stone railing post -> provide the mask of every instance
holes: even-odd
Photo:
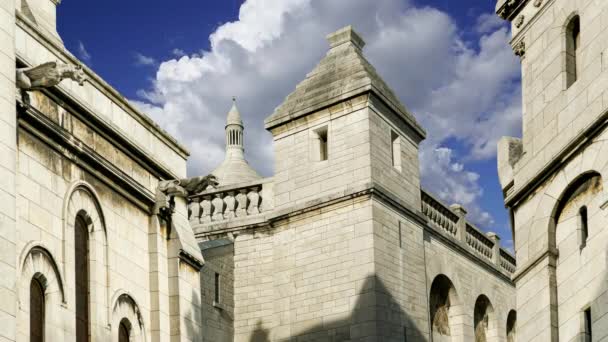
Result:
[[[466,243],[466,216],[467,212],[466,210],[462,205],[458,204],[454,204],[450,206],[450,207],[454,213],[459,217],[458,221],[456,225],[457,227],[457,235],[458,240],[464,243]]]
[[[493,232],[490,232],[486,234],[493,242],[494,243],[492,253],[492,260],[496,265],[500,266],[500,238],[497,234]]]

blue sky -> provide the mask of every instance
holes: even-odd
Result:
[[[498,232],[509,245],[510,231],[496,174],[495,142],[501,135],[520,135],[520,111],[519,63],[508,46],[509,28],[494,15],[494,1],[486,0],[241,0],[123,1],[107,0],[90,2],[63,1],[58,10],[58,28],[67,48],[134,103],[187,145],[193,153],[188,172],[194,174],[209,172],[223,157],[223,121],[233,95],[238,97],[240,110],[244,116],[248,159],[263,175],[272,175],[272,153],[269,134],[264,131],[262,122],[324,54],[327,48],[324,35],[347,24],[353,24],[367,41],[366,52],[370,60],[427,130],[430,137],[421,148],[423,184],[447,203],[458,202],[469,208],[470,218],[484,229]]]

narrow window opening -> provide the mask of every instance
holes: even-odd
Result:
[[[589,234],[588,227],[588,217],[587,208],[588,207],[584,206],[580,208],[579,213],[581,232],[580,247],[581,249],[585,247],[586,245]]]
[[[35,279],[31,279],[30,288],[30,342],[43,342],[44,338],[45,312],[45,302],[44,289],[39,280]]]
[[[219,304],[220,302],[220,277],[219,273],[215,273],[215,280],[214,285],[215,283],[214,290],[214,302]]]
[[[89,300],[90,296],[89,287],[89,244],[87,225],[83,218],[79,216],[77,216],[74,232],[75,264],[75,284],[76,298],[75,302],[76,320],[76,341],[83,342],[89,341]]]
[[[391,148],[392,162],[392,166],[398,170],[401,171],[401,144],[399,135],[395,132],[391,130]]]
[[[129,325],[126,321],[126,319],[122,319],[119,325],[119,342],[129,342],[130,340],[130,330],[128,326]]]
[[[580,43],[581,45],[580,36],[580,16],[576,16],[567,24],[566,35],[566,68],[567,86],[568,88],[577,81],[580,70],[579,63]]]
[[[328,160],[328,130],[327,126],[314,130],[314,138],[313,136],[315,146],[313,150],[314,153],[313,160],[319,161],[323,161]]]
[[[403,247],[402,242],[402,226],[400,221],[399,223],[398,231],[399,237],[399,245],[401,249]]]
[[[592,328],[592,323],[591,308],[587,308],[584,312],[584,340],[585,342],[589,342],[593,341]]]

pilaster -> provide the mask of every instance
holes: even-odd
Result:
[[[15,179],[17,151],[16,136],[16,130],[15,77],[16,73],[15,40],[15,0],[0,0],[0,53],[0,158],[2,162],[0,166],[0,272],[0,324],[0,341],[16,341],[16,296],[15,292],[16,276],[16,194]]]

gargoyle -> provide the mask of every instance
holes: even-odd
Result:
[[[82,86],[86,80],[86,76],[85,76],[81,66],[77,66],[65,64],[59,64],[56,62],[48,62],[38,66],[26,68],[17,69],[16,80],[17,87],[26,91],[52,87],[58,84],[64,79],[68,78],[73,80]]]
[[[182,197],[186,198],[189,196],[195,195],[207,189],[209,186],[216,187],[218,184],[216,177],[212,175],[200,176],[191,178],[183,179],[167,180],[159,182],[156,195],[156,204],[155,213],[158,214],[165,210],[172,210],[171,205],[169,202],[171,197]]]

